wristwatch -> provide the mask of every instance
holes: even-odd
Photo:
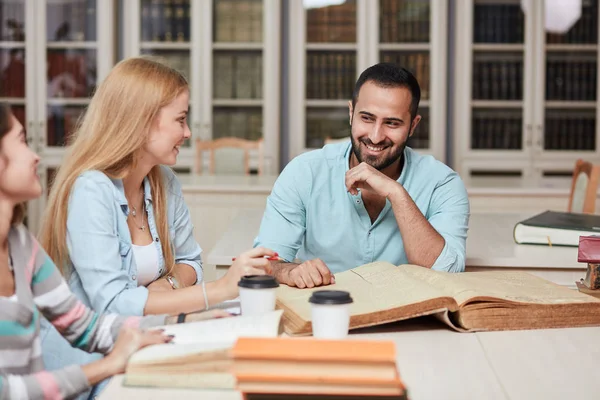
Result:
[[[174,290],[180,288],[179,282],[177,280],[173,275],[168,275],[167,274],[166,279],[170,284]]]

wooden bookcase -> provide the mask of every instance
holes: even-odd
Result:
[[[25,127],[30,145],[41,157],[39,172],[45,194],[39,199],[28,203],[28,226],[33,232],[37,232],[53,171],[61,164],[65,151],[64,146],[97,83],[105,77],[114,63],[114,2],[110,0],[55,0],[49,1],[27,0],[0,1],[0,101],[10,104],[16,116]]]
[[[598,0],[583,0],[582,18],[565,35],[549,34],[544,31],[544,1],[530,1],[526,4],[528,12],[524,13],[519,0],[465,0],[456,3],[456,27],[455,82],[454,167],[467,179],[474,176],[489,176],[491,186],[494,177],[520,176],[526,179],[539,179],[561,176],[569,180],[577,157],[598,162],[600,158],[600,149],[598,145],[598,40]]]
[[[193,137],[179,155],[177,168],[187,172],[193,167],[195,158],[195,139],[207,140],[227,136],[232,136],[255,140],[263,137],[265,153],[265,172],[276,173],[279,167],[279,120],[280,12],[280,0],[129,0],[124,3],[124,56],[128,57],[146,54],[158,56],[185,74],[189,81],[191,90],[189,123]]]

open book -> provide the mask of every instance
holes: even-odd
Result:
[[[284,310],[283,321],[285,332],[292,335],[311,334],[311,306],[308,300],[313,291],[326,289],[349,291],[354,301],[351,307],[350,329],[375,325],[427,315],[435,315],[457,331],[507,330],[600,325],[600,300],[523,272],[505,272],[501,271],[454,273],[439,272],[413,265],[395,266],[386,262],[377,262],[358,267],[335,275],[336,283],[325,288],[299,289],[281,285],[277,290],[277,306]]]
[[[156,327],[165,329],[165,334],[175,334],[173,343],[149,346],[135,353],[130,359],[127,365],[123,385],[129,386],[234,389],[236,381],[231,371],[232,363],[230,351],[239,337],[255,337],[272,338],[278,336],[282,310],[277,310],[257,316],[245,316],[217,319]]]

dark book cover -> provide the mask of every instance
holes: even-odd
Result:
[[[526,220],[520,222],[520,224],[528,226],[580,231],[598,231],[600,234],[600,215],[562,212],[552,211],[547,211]]]

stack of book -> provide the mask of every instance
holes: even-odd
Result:
[[[212,388],[238,390],[245,394],[247,398],[295,398],[299,396],[336,397],[340,398],[369,397],[403,399],[407,392],[400,378],[396,364],[395,344],[389,341],[355,340],[322,340],[311,338],[287,338],[277,337],[282,310],[258,316],[229,318],[162,327],[168,334],[175,334],[175,344],[156,345],[142,349],[131,357],[126,368],[124,386],[135,386],[183,388]]]

